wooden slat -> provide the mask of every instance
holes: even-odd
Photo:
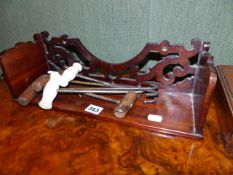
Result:
[[[7,50],[2,53],[1,52],[0,58],[3,70],[5,80],[6,80],[9,87],[11,91],[13,98],[17,98],[22,92],[25,88],[29,86],[35,79],[44,73],[46,73],[48,69],[48,67],[45,54],[45,50],[44,46],[42,42],[38,40],[36,43],[31,42],[23,43],[19,43],[13,48]]]

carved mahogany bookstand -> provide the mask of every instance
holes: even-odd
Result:
[[[144,104],[142,95],[137,101],[134,106],[124,119],[120,119],[113,117],[113,112],[114,104],[87,97],[80,97],[76,95],[58,95],[54,102],[54,109],[77,114],[80,116],[90,116],[101,120],[110,121],[168,134],[183,136],[194,138],[202,138],[203,134],[202,130],[204,125],[208,108],[210,103],[210,99],[216,82],[216,74],[213,65],[213,57],[208,53],[209,47],[208,41],[203,43],[198,39],[193,39],[191,43],[193,47],[191,50],[187,50],[183,45],[172,45],[166,40],[159,43],[147,43],[141,52],[131,59],[125,62],[116,64],[109,63],[93,55],[81,42],[78,38],[69,38],[66,34],[59,37],[52,37],[49,41],[47,31],[42,33],[34,35],[35,43],[20,43],[14,48],[4,51],[1,55],[1,59],[3,70],[7,83],[10,87],[13,98],[17,98],[22,91],[34,80],[49,69],[53,69],[53,67],[48,67],[46,60],[54,63],[62,69],[66,66],[70,66],[75,62],[81,62],[84,66],[82,73],[87,76],[93,76],[97,78],[115,83],[141,85],[146,84],[149,80],[160,85],[159,92],[159,97],[156,103]],[[86,107],[91,104],[98,105],[105,109],[98,115],[91,114],[84,111]],[[158,122],[148,121],[147,116],[150,114],[162,116],[162,121]],[[141,71],[142,68],[151,61],[156,62],[148,71]],[[37,104],[41,97],[39,95],[32,103]],[[23,81],[23,85],[19,84]]]

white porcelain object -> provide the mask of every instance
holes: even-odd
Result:
[[[83,69],[82,68],[81,64],[77,63],[74,63],[73,65],[65,70],[61,76],[58,72],[52,71],[47,72],[50,74],[50,79],[47,83],[43,91],[43,93],[41,101],[39,102],[39,106],[44,109],[52,109],[52,104],[54,99],[56,98],[58,89],[59,89],[59,86],[66,87],[69,83],[69,82],[75,78],[78,73],[79,72]]]

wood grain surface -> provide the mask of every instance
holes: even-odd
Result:
[[[34,106],[24,107],[20,106],[11,100],[10,93],[4,82],[0,82],[0,175],[29,174],[43,174],[58,175],[62,174],[99,175],[118,174],[116,175],[161,174],[233,174],[233,160],[225,156],[216,114],[218,107],[218,100],[215,95],[208,113],[207,120],[204,129],[204,140],[187,139],[187,138],[167,136],[132,127],[120,126],[119,124],[97,120],[90,118],[59,112],[42,110]]]

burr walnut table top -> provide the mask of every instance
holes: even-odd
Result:
[[[217,120],[218,101],[214,95],[208,114],[206,123],[204,129],[204,140],[199,140],[168,136],[132,127],[120,126],[119,124],[97,120],[90,118],[54,111],[46,111],[34,106],[22,107],[11,100],[10,92],[3,81],[0,84],[0,174],[54,174],[58,175],[71,174],[89,175],[102,174],[132,175],[145,174],[233,174],[233,160],[225,156],[224,151],[224,146],[220,136],[220,131]]]

